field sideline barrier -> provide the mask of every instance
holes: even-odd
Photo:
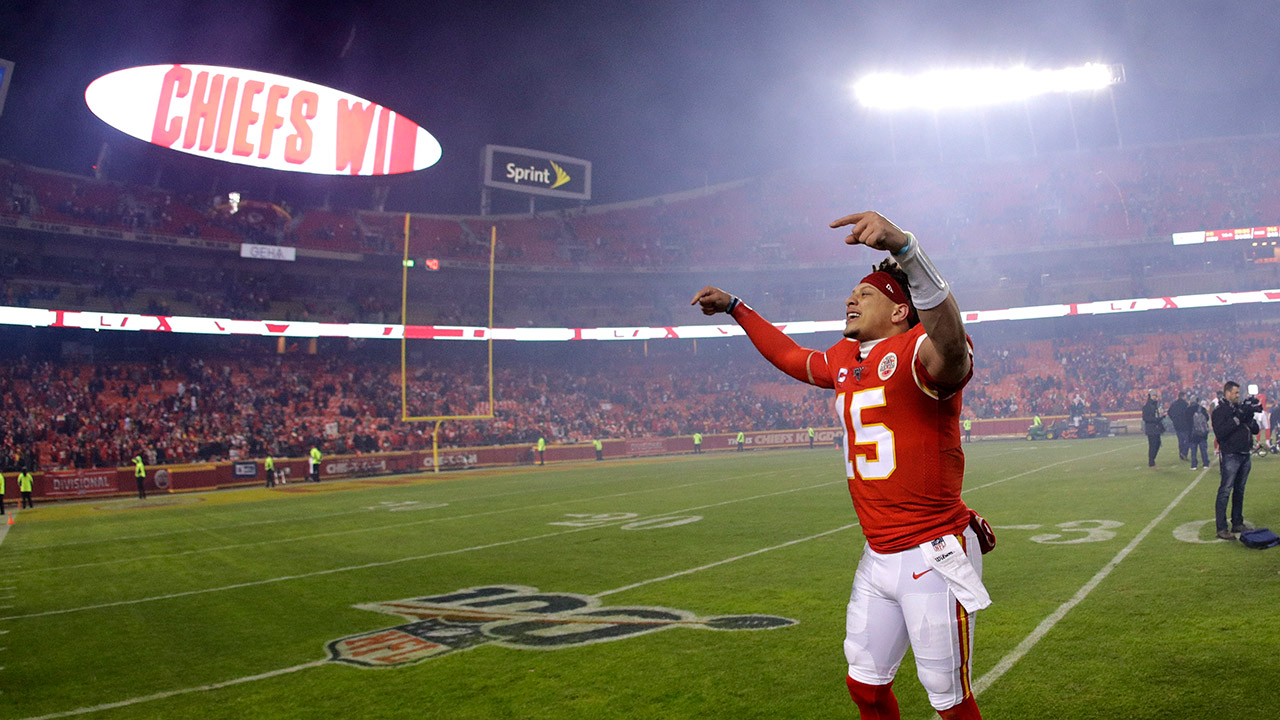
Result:
[[[1033,421],[1032,415],[1025,417],[985,419],[973,420],[972,434],[976,437],[1000,437],[1025,436]],[[1140,420],[1142,415],[1140,411],[1106,413],[1102,416],[1109,421],[1114,429],[1118,427],[1127,434],[1131,431],[1129,426],[1136,420]],[[1041,420],[1046,429],[1050,427],[1059,420],[1070,419],[1069,415],[1060,414],[1056,415],[1042,415]]]
[[[148,495],[265,485],[265,475],[261,459],[252,459],[147,467],[144,485]],[[33,497],[48,500],[103,498],[137,495],[133,466],[122,467],[34,472]],[[422,450],[326,456],[320,465],[322,481],[430,471],[434,467],[430,448]],[[538,461],[532,444],[442,449],[439,454],[441,470],[534,465]],[[692,435],[682,436],[602,440],[605,459],[684,454],[693,453]],[[745,431],[744,449],[807,448],[809,443],[806,429]],[[976,437],[1024,436],[1032,418],[974,420],[973,433]],[[548,445],[544,460],[550,464],[595,460],[595,451],[591,443]],[[291,485],[305,481],[308,468],[307,458],[277,458],[276,473]],[[703,434],[703,452],[736,452],[736,433]],[[831,449],[842,428],[815,428],[814,449]],[[1113,425],[1140,416],[1140,412],[1106,415]],[[17,499],[15,471],[6,473],[7,485],[15,489],[9,497]],[[1042,416],[1046,426],[1065,416]]]

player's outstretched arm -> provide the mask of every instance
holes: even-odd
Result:
[[[796,379],[822,388],[833,388],[834,384],[823,352],[803,348],[737,298],[718,288],[706,286],[696,294],[690,304],[699,305],[705,316],[725,311],[739,323],[760,353],[783,372]]]
[[[831,228],[849,227],[849,234],[844,241],[851,245],[860,244],[875,249],[889,252],[908,277],[912,299],[928,337],[920,348],[920,358],[929,374],[939,383],[954,384],[962,382],[971,369],[971,359],[960,311],[947,283],[920,248],[916,239],[876,212],[859,212],[837,219],[830,224]]]

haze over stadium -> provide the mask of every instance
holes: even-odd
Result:
[[[1280,56],[1280,14],[1264,2],[994,2],[408,3],[23,2],[0,8],[0,260],[0,510],[0,715],[7,717],[856,717],[901,704],[902,717],[988,718],[1280,716],[1280,620],[1274,619],[1275,559],[1242,548],[1242,531],[1280,523],[1280,443],[1268,425],[1253,436],[1249,502],[1225,525],[1216,418],[1199,468],[1187,400],[1209,408],[1229,380],[1261,399],[1266,423],[1280,394]],[[960,461],[948,512],[972,503],[1001,539],[981,574],[994,602],[977,630],[938,571],[956,664],[949,684],[907,658],[891,704],[850,653],[844,692],[840,608],[865,535],[880,558],[885,522],[848,512],[870,474],[922,435],[889,421],[824,352],[874,325],[877,297],[916,314],[950,310],[949,290],[974,352],[964,363],[959,329],[934,364],[863,354],[885,384],[901,363],[947,413],[937,444]],[[925,249],[937,297],[908,273],[912,300],[849,293],[888,250],[907,267]],[[880,235],[851,242],[829,222],[864,210]],[[956,403],[928,367],[971,377]],[[751,310],[815,353],[783,363],[790,346]],[[925,342],[943,336],[929,314]]]

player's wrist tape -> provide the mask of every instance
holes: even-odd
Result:
[[[739,298],[733,295],[729,304],[725,312],[731,315],[734,310],[741,302]]]
[[[909,243],[893,255],[898,264],[907,276],[913,304],[917,310],[927,310],[935,308],[942,304],[950,293],[949,285],[942,277],[932,262],[920,247],[914,235],[907,233]]]

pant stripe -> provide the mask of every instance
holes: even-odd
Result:
[[[955,601],[960,657],[960,664],[959,668],[962,691],[961,702],[971,696],[970,675],[969,667],[970,659],[970,649],[971,617],[960,602]],[[960,540],[961,548],[967,552],[967,545],[964,535],[961,533],[956,536]]]
[[[970,617],[962,605],[957,601],[956,603],[960,657],[960,665],[959,669],[961,684],[963,691],[961,701],[971,696],[969,664],[970,660],[969,654],[970,640]]]

